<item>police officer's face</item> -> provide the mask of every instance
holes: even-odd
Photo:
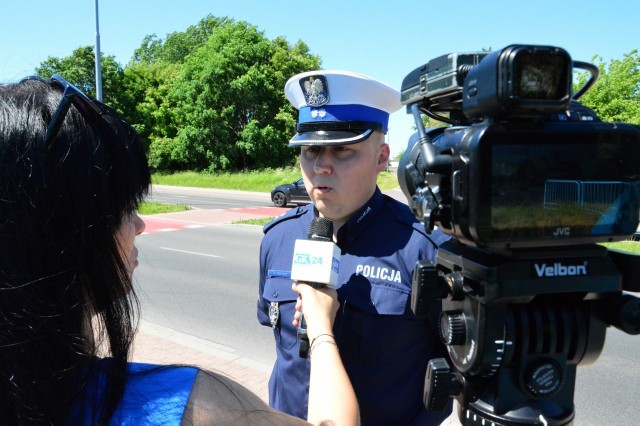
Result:
[[[384,141],[384,134],[376,131],[371,137],[357,144],[340,146],[308,146],[302,147],[300,161],[304,182],[311,199],[322,216],[329,218],[334,222],[334,230],[342,225],[358,210],[365,204],[375,191],[378,173],[385,170],[389,156],[389,147]]]

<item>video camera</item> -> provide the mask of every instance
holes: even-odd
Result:
[[[602,122],[594,112],[577,101],[597,80],[599,68],[587,63],[572,60],[565,50],[554,46],[511,45],[496,52],[451,53],[432,60],[408,74],[402,83],[401,100],[413,116],[418,131],[411,137],[398,167],[398,181],[415,215],[430,233],[435,226],[453,238],[440,246],[436,262],[419,261],[413,273],[412,309],[418,316],[439,316],[440,334],[450,357],[430,361],[425,382],[425,405],[432,410],[443,410],[452,395],[458,399],[462,424],[543,424],[563,425],[572,423],[575,413],[573,401],[576,367],[594,362],[603,348],[607,326],[612,325],[630,334],[640,334],[640,300],[624,291],[640,291],[640,262],[636,256],[607,249],[598,243],[625,240],[638,229],[640,205],[640,126]],[[573,74],[576,67],[590,74],[584,85],[573,94]],[[452,126],[424,129],[424,115]]]

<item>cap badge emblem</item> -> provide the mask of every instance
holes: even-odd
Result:
[[[325,105],[329,102],[329,98],[328,87],[325,76],[321,75],[314,76],[310,76],[304,80],[300,80],[300,84],[305,97],[305,99],[308,105],[313,107],[317,107]]]
[[[311,117],[314,118],[324,118],[326,115],[326,110],[321,108],[322,109],[315,109],[311,110]]]

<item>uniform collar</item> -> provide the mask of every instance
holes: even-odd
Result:
[[[364,229],[373,219],[381,209],[383,202],[383,194],[377,186],[373,195],[363,206],[363,207],[354,214],[338,231],[337,237],[338,245],[345,241],[350,241]]]

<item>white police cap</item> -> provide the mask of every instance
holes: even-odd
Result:
[[[298,74],[288,80],[285,86],[285,95],[294,107],[299,110],[298,122],[296,128],[297,134],[289,141],[289,146],[306,146],[315,145],[332,146],[354,144],[366,139],[376,130],[387,133],[389,116],[401,107],[399,92],[383,83],[364,75],[345,71],[325,70],[318,70]]]

